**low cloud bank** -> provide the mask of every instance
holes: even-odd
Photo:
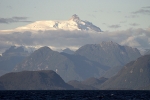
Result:
[[[13,45],[21,45],[29,47],[34,46],[38,47],[43,46],[49,46],[53,49],[58,50],[63,49],[68,47],[72,49],[77,49],[77,48],[86,44],[97,44],[103,41],[112,41],[118,43],[122,45],[126,45],[140,49],[150,49],[150,32],[149,30],[139,29],[129,29],[127,30],[120,31],[106,32],[99,32],[101,33],[82,31],[65,31],[61,30],[53,31],[40,31],[36,33],[28,31],[24,32],[13,32],[8,34],[0,33],[0,53],[1,53],[6,49]]]

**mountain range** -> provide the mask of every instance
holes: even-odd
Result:
[[[14,46],[12,46],[4,52],[0,58],[0,76],[13,70],[16,65],[16,64],[20,63],[23,59],[30,55],[31,54],[27,51],[25,49],[23,46],[18,47]]]
[[[20,89],[68,89],[54,82],[57,78],[47,79],[57,74],[56,76],[62,77],[61,81],[65,81],[69,84],[65,85],[68,86],[72,89],[89,90],[93,90],[102,89],[100,90],[115,89],[119,90],[124,89],[145,90],[149,89],[150,85],[149,77],[150,55],[141,56],[138,49],[120,45],[111,41],[108,42],[103,42],[99,44],[88,44],[81,47],[76,51],[72,54],[61,52],[54,51],[46,46],[36,50],[31,54],[24,50],[23,47],[17,47],[13,46],[4,52],[0,59],[8,58],[12,57],[11,61],[6,59],[5,63],[1,59],[0,67],[1,72],[5,67],[10,72],[10,69],[17,72],[11,72],[0,77],[0,89],[4,90],[5,89],[7,90]],[[14,62],[16,56],[24,57],[21,59],[16,59],[17,62]],[[26,84],[30,84],[29,88],[26,88]],[[7,63],[10,64],[8,68],[6,65]],[[106,63],[104,59],[109,59]],[[52,84],[50,88],[47,84]],[[12,65],[8,62],[12,61]],[[25,84],[21,83],[22,80]],[[54,73],[51,76],[50,73]],[[61,84],[66,84],[65,82]],[[38,84],[40,86],[37,88]],[[20,83],[20,85],[16,85]],[[45,73],[43,74],[40,73]]]
[[[118,44],[111,41],[102,42],[99,44],[88,44],[81,47],[75,52],[75,54],[83,56],[93,61],[99,62],[100,63],[104,65],[110,66],[111,67],[123,65],[141,56],[141,55],[138,49],[127,46],[122,46]]]
[[[92,61],[97,62],[103,65],[111,67],[110,68],[110,69],[106,71],[104,75],[102,76],[109,78],[116,74],[122,67],[123,66],[127,63],[131,61],[136,59],[141,56],[141,55],[138,49],[127,46],[123,46],[118,44],[111,41],[107,41],[109,42],[102,42],[99,44],[88,44],[81,47],[76,51],[75,50],[75,55],[79,55],[83,56],[88,59]]]
[[[14,67],[14,71],[19,71],[28,70],[32,71],[41,70],[53,70],[57,72],[66,82],[72,80],[76,80],[81,81],[86,79],[90,77],[94,77],[97,78],[101,77],[109,72],[109,74],[108,78],[111,77],[116,74],[119,70],[120,67],[118,68],[118,70],[112,70],[113,68],[117,69],[116,67],[117,66],[122,66],[129,61],[137,59],[137,57],[141,56],[138,50],[137,49],[126,46],[122,46],[118,44],[111,42],[104,42],[101,44],[95,44],[85,45],[78,49],[74,54],[60,53],[56,51],[54,51],[48,47],[43,47],[35,51],[29,56],[24,59],[21,63],[17,64],[15,68]],[[110,70],[111,68],[112,72],[108,70]]]
[[[22,46],[12,46],[0,55],[0,90],[68,90],[72,89],[89,90],[129,90],[150,90],[150,77],[149,79],[150,71],[150,50],[147,50],[143,56],[142,56],[137,48],[133,48],[129,46],[120,45],[111,41],[104,41],[97,44],[87,44],[82,46],[74,52],[68,48],[67,48],[59,52],[53,50],[47,46],[44,46],[36,50]],[[8,35],[10,38],[13,36],[17,39],[18,34],[23,37],[29,35],[23,39],[22,44],[28,38],[35,39],[31,45],[24,45],[29,46],[33,45],[36,46],[39,44],[39,46],[46,44],[50,45],[54,45],[58,38],[50,44],[50,39],[53,39],[52,35],[57,34],[54,38],[58,37],[57,32],[61,35],[63,31],[66,38],[72,31],[74,35],[75,32],[89,33],[87,35],[96,33],[97,34],[108,34],[106,33],[101,33],[102,31],[100,28],[88,21],[81,20],[78,15],[74,14],[69,20],[59,21],[61,20],[49,20],[37,21],[27,25],[11,30],[0,30],[3,39],[7,38]],[[40,43],[44,39],[40,37],[41,33],[47,39],[46,42]],[[66,39],[70,41],[72,36]],[[20,45],[21,43],[16,42],[16,45]],[[9,34],[4,37],[5,32]],[[6,41],[11,43],[13,43],[13,38],[12,41]],[[38,41],[39,37],[41,38],[41,41]],[[63,36],[59,38],[65,39]],[[49,34],[43,34],[47,32]],[[86,36],[83,33],[83,37]],[[64,44],[68,42],[67,40]],[[81,36],[79,35],[77,38]]]
[[[74,80],[72,80],[67,83],[65,83],[61,77],[55,72],[51,70],[31,71],[12,72],[4,75],[0,77],[0,90],[48,90],[53,90],[58,89],[62,90],[63,89],[67,90],[71,89],[88,90],[131,90],[149,90],[150,88],[150,79],[149,81],[150,70],[149,65],[150,67],[150,55],[145,55],[138,58],[134,61],[132,61],[128,63],[114,76],[108,79],[103,77],[99,78],[92,77],[82,81]]]

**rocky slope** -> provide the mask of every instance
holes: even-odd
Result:
[[[141,55],[138,49],[127,46],[122,46],[118,44],[111,41],[102,42],[99,44],[88,44],[81,47],[75,52],[75,55],[79,55],[84,57],[92,61],[97,62],[103,65],[111,67],[104,75],[104,77],[109,77],[107,78],[111,77],[117,73],[121,68],[123,66],[127,63],[131,61],[136,59],[141,56]]]
[[[75,54],[84,56],[85,57],[91,60],[101,63],[101,64],[106,65],[112,67],[116,66],[123,65],[131,61],[136,59],[141,56],[140,51],[139,53],[138,49],[127,46],[122,46],[118,44],[111,41],[102,42],[99,44],[88,44],[81,47],[75,52]]]
[[[150,55],[147,55],[143,56],[134,61],[131,62],[125,65],[117,75],[111,78],[99,87],[102,89],[137,89],[135,90],[139,89],[142,89],[150,84]]]

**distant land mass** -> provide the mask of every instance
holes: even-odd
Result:
[[[90,77],[94,77],[96,78],[104,76],[106,76],[107,72],[109,72],[109,74],[107,76],[108,78],[113,76],[127,63],[138,58],[140,56],[141,56],[138,50],[138,49],[126,46],[122,46],[116,43],[112,42],[103,42],[99,44],[88,44],[81,47],[73,54],[61,53],[52,50],[48,47],[43,47],[33,52],[30,56],[26,57],[23,61],[16,65],[16,68],[15,66],[14,71],[19,71],[28,70],[32,71],[39,70],[53,70],[57,72],[66,82],[72,80],[76,80],[81,81],[86,79]]]
[[[74,88],[70,85],[64,82],[64,80],[55,72],[51,70],[43,70],[41,71],[28,71],[16,72],[12,72],[4,75],[0,77],[0,89],[3,90],[73,90]]]
[[[100,86],[100,89],[118,89],[116,90],[125,89],[129,89],[140,90],[138,89],[142,90],[147,89],[145,88],[149,89],[150,83],[150,55],[144,55],[146,56],[139,57],[137,60],[133,61],[132,61],[124,66],[121,70],[121,71],[117,72],[119,73],[113,77],[109,79]]]

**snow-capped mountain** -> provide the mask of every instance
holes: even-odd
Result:
[[[50,30],[68,30],[72,31],[75,30],[90,31],[101,32],[101,29],[98,27],[94,25],[90,22],[81,20],[75,13],[69,20],[64,21],[54,20],[56,21],[51,20],[45,21],[37,21],[33,23],[29,24],[25,26],[16,28],[15,30],[31,30],[36,31],[43,30],[41,31]]]

